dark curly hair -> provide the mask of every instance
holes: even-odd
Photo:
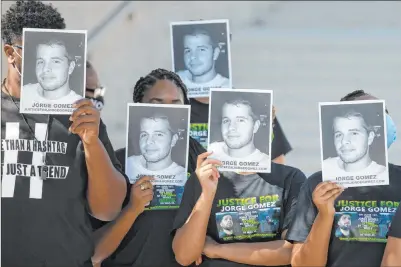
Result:
[[[35,1],[31,0],[27,1],[17,0],[3,15],[1,21],[1,30],[2,38],[5,44],[12,44],[22,38],[23,28],[33,28],[56,29],[65,29],[66,25],[64,19],[58,11],[50,4],[45,4],[39,1]]]
[[[187,96],[187,88],[178,75],[174,72],[159,68],[152,71],[147,75],[145,77],[141,77],[137,82],[134,87],[133,98],[134,103],[138,103],[142,102],[145,92],[153,86],[154,86],[157,81],[162,80],[168,80],[174,83],[178,87],[180,88],[183,94],[184,104],[190,104],[189,100]]]

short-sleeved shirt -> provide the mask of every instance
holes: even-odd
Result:
[[[1,92],[1,143],[2,183],[1,220],[2,239],[1,266],[26,267],[48,266],[55,267],[82,267],[91,266],[91,260],[94,250],[88,203],[86,195],[88,184],[88,176],[84,150],[82,142],[79,136],[68,131],[70,125],[69,116],[53,115],[24,114],[26,122],[11,99],[19,106],[19,99],[13,98]],[[105,125],[101,123],[99,131],[99,138],[102,142],[115,168],[121,172],[121,166],[115,156],[113,148],[107,134]],[[44,165],[48,170],[46,180],[40,179]]]
[[[389,236],[397,238],[401,238],[401,208],[399,207],[396,212],[396,214],[395,214],[391,224],[390,227],[388,235]]]
[[[139,215],[115,252],[107,259],[102,263],[102,267],[126,267],[130,266],[135,267],[181,267],[176,261],[172,249],[172,237],[170,233],[177,210],[153,210],[145,211]],[[197,142],[190,137],[189,145],[188,172],[191,173],[196,169],[197,156],[205,152],[205,149]],[[116,155],[124,167],[125,164],[125,148],[116,151]],[[96,229],[107,223],[96,220],[92,220],[92,226]],[[130,198],[130,190],[128,190],[127,196],[124,205],[127,204]]]
[[[191,99],[191,110],[190,131],[191,137],[198,141],[205,149],[207,149],[208,133],[208,124],[209,104],[201,103],[195,99]],[[276,117],[273,122],[273,130],[274,138],[272,142],[272,153],[271,157],[273,160],[281,155],[285,155],[290,152],[292,148],[288,140],[285,135],[283,129]]]
[[[299,191],[306,178],[300,170],[289,166],[272,163],[272,172],[268,174],[241,175],[233,172],[223,172],[220,177],[207,228],[207,234],[219,243],[249,242],[263,242],[280,240],[282,232],[288,228],[293,217]],[[194,172],[187,183],[182,202],[174,222],[173,233],[184,225],[196,203],[202,191],[199,181]],[[223,266],[249,266],[242,264],[230,262],[224,260],[210,259],[205,258],[202,266],[218,267]]]
[[[393,164],[389,164],[389,169],[390,185],[363,187],[356,187],[348,188],[339,196],[335,202],[335,206],[336,212],[333,225],[329,247],[327,263],[326,267],[339,266],[346,266],[375,267],[380,266],[385,247],[388,230],[396,210],[399,204],[401,187],[401,169]],[[305,242],[317,215],[318,211],[312,200],[312,194],[317,185],[322,181],[322,172],[317,172],[307,179],[300,192],[297,205],[297,209],[295,217],[287,233],[286,239],[291,242]]]

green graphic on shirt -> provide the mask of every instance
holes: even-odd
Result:
[[[208,124],[206,123],[191,123],[190,126],[190,136],[200,143],[205,149],[207,149],[208,133]]]
[[[339,200],[336,205],[336,214],[334,224],[335,235],[339,240],[344,241],[371,242],[386,242],[387,238],[386,237],[393,217],[400,203],[396,201],[385,201],[367,200],[363,201]]]
[[[154,185],[153,189],[154,193],[153,199],[149,205],[144,209],[149,210],[159,210],[174,209],[178,209],[182,200],[183,195],[184,191],[184,186],[166,185]],[[187,178],[190,178],[190,173],[187,173]]]
[[[279,229],[281,208],[280,207],[280,196],[276,194],[255,197],[241,198],[228,198],[218,200],[217,208],[220,211],[215,214],[219,237],[222,241],[241,240],[257,238],[272,238],[276,237]]]

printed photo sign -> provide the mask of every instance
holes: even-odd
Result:
[[[190,21],[174,22],[170,24],[173,69],[180,77],[188,89],[188,98],[209,97],[209,92],[210,88],[232,88],[231,57],[230,41],[229,20],[208,20]]]
[[[79,30],[60,30],[38,29],[29,29],[27,28],[23,30],[23,51],[21,81],[21,100],[20,113],[45,114],[70,114],[74,111],[73,104],[78,100],[83,98],[85,94],[86,61],[87,39],[87,32]]]
[[[389,185],[388,160],[387,162],[386,120],[385,103],[381,100],[366,100],[362,101],[350,101],[323,103],[319,103],[322,172],[324,181],[333,181],[346,187],[352,187],[385,185]]]
[[[125,172],[132,184],[142,177],[147,176],[153,177],[154,195],[153,199],[147,209],[174,209],[179,207],[187,178],[189,142],[189,128],[190,106],[186,105],[178,105],[130,103],[127,109],[126,162],[126,167]]]
[[[212,88],[211,92],[209,110],[208,151],[214,152],[210,157],[220,160],[223,165],[219,167],[220,171],[246,172],[271,173],[271,142],[272,138],[268,138],[272,135],[272,105],[273,93],[271,90],[239,89],[234,90],[226,89],[218,89]]]

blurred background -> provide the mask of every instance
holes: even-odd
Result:
[[[132,88],[139,77],[158,67],[172,69],[169,23],[173,21],[205,19],[229,19],[232,36],[231,50],[234,88],[273,89],[278,118],[294,150],[287,155],[287,164],[298,167],[308,175],[320,169],[320,149],[318,115],[318,101],[337,101],[346,94],[357,89],[362,89],[385,100],[388,108],[398,128],[398,139],[389,151],[389,161],[401,166],[401,2],[395,1],[295,1],[161,1],[43,1],[53,3],[65,18],[68,29],[88,29],[88,56],[98,72],[102,83],[107,89],[102,117],[108,128],[108,132],[115,149],[125,146],[126,103],[132,101]],[[2,1],[3,14],[13,1]],[[4,58],[2,64],[2,76],[6,73]]]

